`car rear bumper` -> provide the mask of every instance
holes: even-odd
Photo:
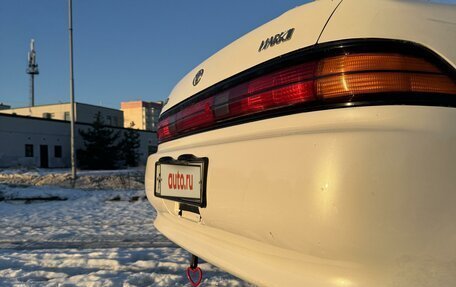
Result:
[[[456,167],[456,109],[441,107],[403,106],[374,106],[337,109],[304,113],[253,122],[186,137],[160,145],[158,154],[150,155],[146,177],[146,192],[158,214],[155,224],[159,230],[180,246],[246,280],[263,286],[451,286],[456,284]],[[176,158],[184,153],[209,158],[207,186],[207,208],[200,208],[201,218],[194,216],[178,217],[178,204],[153,197],[154,162],[165,156]]]

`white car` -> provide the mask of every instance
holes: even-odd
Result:
[[[456,5],[411,1],[376,1],[338,0],[312,2],[291,10],[235,41],[199,65],[179,82],[172,92],[160,118],[158,133],[159,141],[158,152],[148,158],[146,178],[146,192],[150,201],[157,211],[155,226],[170,239],[190,252],[241,278],[260,286],[411,286],[456,286]]]

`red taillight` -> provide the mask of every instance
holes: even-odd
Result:
[[[317,66],[317,62],[307,63],[298,65],[290,68],[286,68],[260,77],[252,80],[247,83],[247,94],[252,94],[281,86],[312,79],[314,75]]]
[[[159,142],[167,141],[193,132],[202,131],[220,123],[235,119],[286,107],[300,105],[333,99],[350,100],[353,96],[396,92],[456,94],[456,84],[452,79],[440,71],[437,67],[425,60],[420,58],[390,53],[360,53],[331,57],[286,68],[261,76],[195,102],[186,106],[178,111],[174,112],[160,120],[158,128]]]
[[[213,105],[214,98],[213,97],[206,99],[189,106],[180,111],[176,114],[175,121],[176,129],[181,132],[185,132],[193,130],[197,128],[201,128],[206,127],[214,123],[215,119],[212,109]]]
[[[160,140],[162,140],[171,138],[173,134],[170,129],[169,121],[169,117],[159,121],[157,133],[159,141]]]
[[[314,87],[312,79],[316,68],[316,62],[298,65],[290,68],[284,69],[278,71],[258,78],[229,90],[228,92],[230,96],[228,110],[225,116],[221,116],[220,119],[228,117],[233,118],[284,107],[313,100],[315,95],[314,91]],[[222,95],[227,93],[223,91]]]
[[[247,95],[238,98],[234,101],[230,103],[230,109],[229,116],[234,117],[238,117],[265,111],[284,107],[300,103],[304,103],[315,99],[315,97],[313,81],[308,81],[306,82],[299,82],[277,88],[252,95]]]
[[[175,113],[174,116],[169,116],[161,120],[158,127],[158,137],[160,142],[162,142],[189,132],[194,130],[206,128],[217,122],[280,108],[301,103],[314,100],[315,98],[314,84],[312,80],[317,66],[317,62],[312,62],[287,68],[262,76],[219,93],[190,105]]]

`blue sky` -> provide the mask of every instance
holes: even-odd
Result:
[[[73,0],[74,35],[75,89],[76,101],[116,108],[120,108],[120,102],[134,100],[156,101],[166,99],[173,86],[188,72],[202,61],[237,38],[288,10],[309,1],[301,0],[239,0],[221,1],[209,0],[187,1],[168,0],[164,1],[146,0]],[[40,73],[35,80],[35,101],[36,105],[69,101],[68,19],[67,0],[0,0],[0,102],[16,107],[27,106],[29,102],[29,77],[25,72],[30,39],[35,38]]]

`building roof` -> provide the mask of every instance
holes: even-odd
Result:
[[[45,121],[58,123],[58,122],[62,123],[66,123],[68,124],[71,122],[69,121],[56,119],[52,119],[36,117],[12,114],[6,114],[0,113],[0,117],[9,117],[27,119],[32,120]],[[120,126],[104,125],[105,126],[109,128],[119,129],[124,130],[133,130],[137,131],[142,132],[156,133],[156,131],[144,130],[133,129]],[[76,120],[75,124],[80,125],[91,125],[91,123],[77,122]]]
[[[30,106],[18,107],[10,108],[11,110],[18,109],[34,108],[39,107],[53,106],[62,105],[67,105],[71,103],[69,102],[62,102],[60,103],[46,104]],[[99,108],[112,110],[116,111],[120,111],[119,109],[109,108],[110,107],[99,106],[91,104],[76,102],[75,101],[75,105],[82,105],[95,107]]]

